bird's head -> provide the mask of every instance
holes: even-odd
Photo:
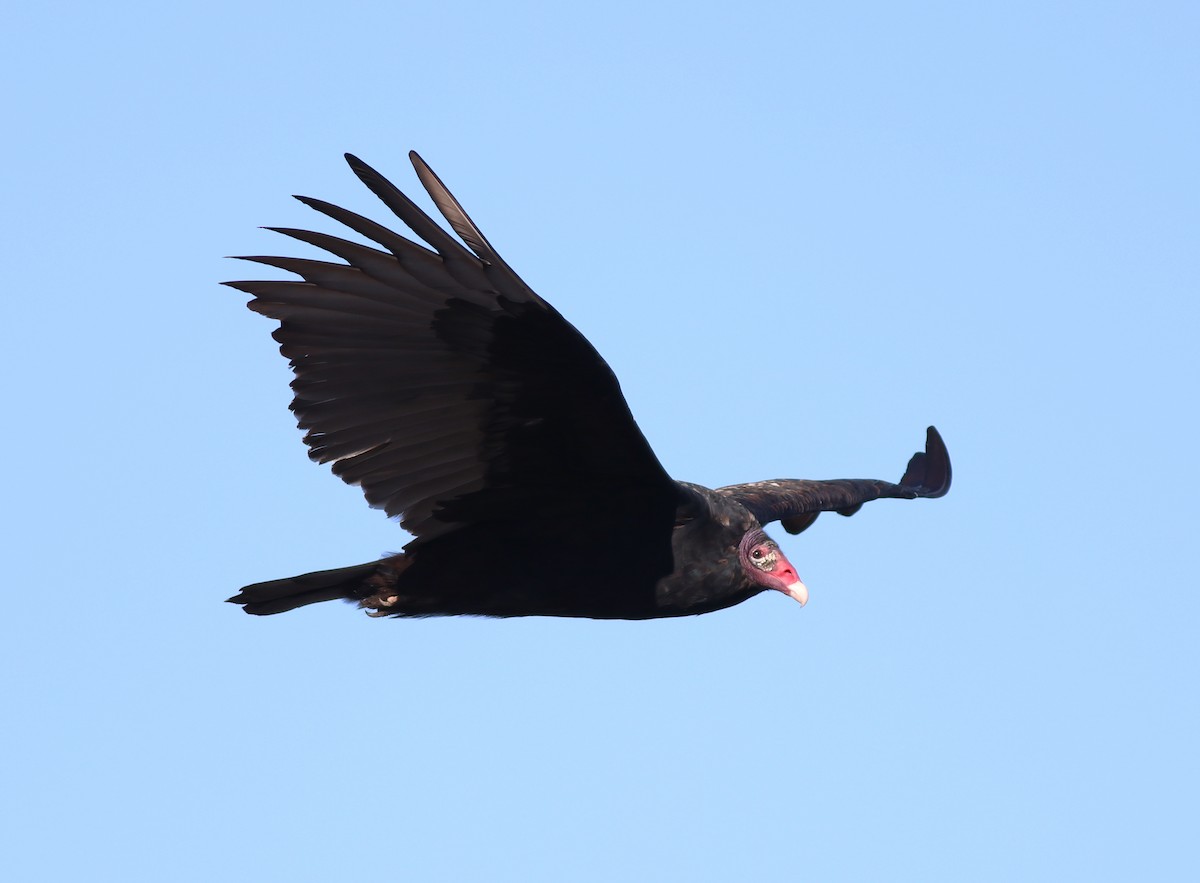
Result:
[[[779,591],[793,598],[802,606],[808,601],[808,590],[791,564],[775,542],[760,529],[754,529],[745,534],[740,543],[739,556],[743,572],[753,582],[766,588]]]

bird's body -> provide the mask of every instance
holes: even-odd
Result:
[[[331,463],[342,480],[361,486],[369,502],[396,517],[415,537],[400,554],[365,564],[247,586],[232,600],[250,613],[270,614],[337,597],[357,602],[377,615],[577,616],[604,619],[640,619],[697,614],[731,606],[771,587],[804,602],[808,591],[761,525],[779,519],[791,533],[805,529],[821,510],[851,514],[868,499],[942,496],[950,487],[950,463],[936,430],[929,429],[926,452],[915,455],[899,485],[875,480],[773,481],[712,490],[670,479],[635,424],[611,370],[581,334],[522,282],[498,255],[423,161],[411,154],[422,182],[469,252],[379,174],[353,157],[347,157],[356,174],[432,251],[358,215],[316,200],[301,200],[383,246],[386,252],[306,230],[278,230],[341,257],[345,264],[267,256],[247,259],[297,273],[302,280],[228,283],[255,296],[249,307],[282,323],[274,335],[296,372],[293,406],[314,460]]]

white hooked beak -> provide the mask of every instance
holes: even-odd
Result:
[[[803,607],[807,602],[809,597],[808,589],[804,583],[798,579],[794,582],[785,586],[783,590],[786,594],[794,599]]]

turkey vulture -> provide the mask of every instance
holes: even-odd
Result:
[[[290,228],[267,228],[325,250],[345,263],[259,255],[242,259],[292,272],[302,280],[228,282],[253,297],[248,307],[281,323],[273,335],[295,372],[293,409],[312,459],[331,468],[415,536],[402,552],[373,562],[249,585],[230,600],[252,614],[272,614],[327,600],[348,599],[378,616],[484,615],[498,617],[532,615],[641,619],[705,613],[739,603],[769,588],[806,603],[808,592],[789,561],[761,527],[778,520],[790,534],[805,530],[823,510],[852,516],[869,499],[942,497],[951,485],[951,469],[945,445],[933,427],[898,484],[877,480],[776,480],[711,489],[670,479],[636,425],[612,371],[588,341],[503,261],[433,171],[412,151],[417,176],[458,238],[451,236],[378,172],[350,154],[345,157],[357,176],[428,248],[348,210],[309,197],[298,200],[381,246],[381,250],[325,234]]]

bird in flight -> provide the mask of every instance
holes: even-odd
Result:
[[[375,248],[322,233],[289,228],[267,228],[322,249],[342,262],[261,255],[241,258],[294,273],[298,280],[226,282],[251,296],[250,309],[280,322],[273,335],[295,372],[293,409],[313,461],[332,464],[334,475],[361,488],[369,503],[395,517],[414,538],[398,553],[371,562],[248,585],[230,600],[251,614],[274,614],[325,600],[348,599],[376,616],[565,616],[604,619],[644,619],[699,614],[732,606],[769,589],[806,603],[809,591],[764,525],[778,521],[788,533],[801,533],[825,510],[852,516],[867,500],[941,497],[951,485],[947,448],[933,426],[897,484],[875,479],[810,480],[782,479],[710,489],[668,477],[634,420],[612,371],[588,341],[504,262],[429,166],[414,152],[409,153],[418,177],[457,240],[384,177],[352,155],[345,156],[352,170],[421,243],[330,203],[302,196],[300,201],[380,246]]]

